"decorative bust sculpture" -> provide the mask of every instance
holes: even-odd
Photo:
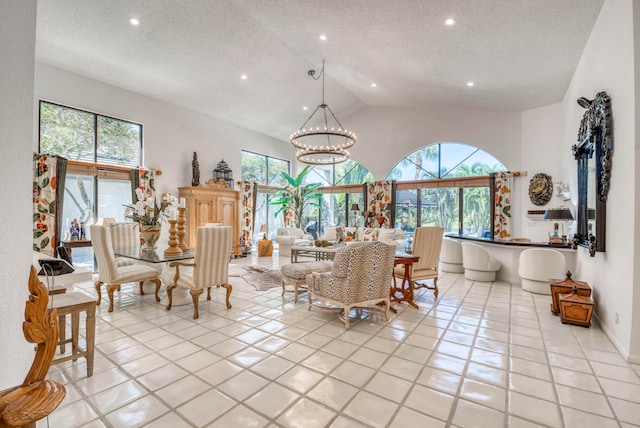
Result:
[[[199,163],[197,159],[197,153],[193,151],[192,170],[192,186],[197,187],[195,186],[199,186],[200,182],[200,178]]]

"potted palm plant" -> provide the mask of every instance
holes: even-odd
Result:
[[[280,213],[284,213],[285,217],[285,225],[297,227],[302,227],[302,217],[304,209],[308,206],[312,206],[319,207],[319,199],[323,196],[318,190],[322,183],[302,184],[304,179],[310,170],[310,166],[308,165],[294,178],[285,172],[280,172],[288,184],[285,188],[277,192],[269,204],[279,207],[274,214],[276,218]]]

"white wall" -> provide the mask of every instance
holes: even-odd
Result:
[[[11,0],[0,2],[0,100],[0,183],[0,224],[4,225],[0,250],[0,286],[2,290],[2,308],[0,312],[0,359],[2,366],[0,373],[0,389],[20,384],[26,375],[34,355],[32,345],[25,341],[22,329],[25,303],[29,294],[27,281],[32,258],[32,206],[31,202],[32,164],[31,150],[26,150],[31,144],[33,120],[32,113],[33,77],[35,50],[36,0]]]
[[[213,176],[213,170],[219,161],[224,159],[232,170],[236,181],[241,179],[241,148],[293,161],[295,157],[293,149],[288,142],[277,140],[188,109],[183,108],[42,63],[36,63],[34,115],[38,117],[38,100],[42,99],[136,122],[143,124],[144,166],[160,169],[164,173],[157,179],[157,191],[177,194],[177,187],[190,186],[192,175],[191,165],[193,152],[197,152],[200,169],[200,182],[204,182]],[[37,120],[34,120],[34,150],[37,150]]]
[[[636,248],[638,214],[635,209],[638,197],[636,190],[638,181],[636,169],[637,146],[636,137],[636,95],[634,61],[633,7],[632,0],[606,0],[588,42],[562,103],[565,124],[563,144],[567,152],[575,141],[577,130],[584,111],[575,101],[580,97],[592,98],[600,91],[606,91],[610,95],[612,104],[614,149],[610,192],[608,197],[606,226],[607,236],[605,253],[598,253],[591,259],[585,249],[578,249],[576,278],[587,281],[593,288],[597,314],[601,326],[623,354],[631,361],[640,362],[640,306],[636,290],[638,259]],[[572,177],[576,175],[575,161],[570,172]],[[619,324],[615,321],[619,313]]]
[[[577,177],[573,177],[575,168],[571,150],[566,148],[564,140],[564,124],[562,103],[558,103],[547,106],[522,112],[522,140],[521,163],[523,168],[527,171],[527,176],[515,182],[515,190],[520,200],[520,211],[513,210],[513,216],[521,221],[514,221],[516,227],[513,235],[526,237],[534,241],[546,242],[553,227],[553,223],[529,219],[526,215],[528,210],[542,210],[563,206],[575,210],[574,201],[564,201],[556,196],[555,182],[561,181],[569,184],[574,198],[577,197],[576,187]],[[549,202],[543,206],[537,206],[532,203],[528,195],[528,191],[531,178],[538,173],[545,173],[552,177],[554,184],[554,194]],[[573,130],[577,134],[577,127]]]

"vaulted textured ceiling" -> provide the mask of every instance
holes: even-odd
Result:
[[[366,107],[456,107],[520,111],[561,101],[604,0],[315,0],[152,0],[38,0],[36,60],[213,116],[285,141],[310,113],[301,111],[304,105],[312,109],[321,102],[321,83],[306,76],[309,69],[319,69],[326,58],[326,102],[348,128],[348,116]],[[448,16],[457,19],[457,25],[449,28],[442,23]],[[142,24],[134,28],[127,20],[134,15]],[[319,39],[320,33],[327,36],[326,42]],[[475,87],[466,87],[468,81],[474,81]]]

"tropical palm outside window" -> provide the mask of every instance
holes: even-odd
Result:
[[[268,186],[284,187],[287,183],[281,172],[290,173],[290,165],[289,161],[243,150],[241,162],[241,175],[243,181],[254,182]],[[280,216],[274,219],[274,211],[276,207],[270,205],[269,202],[276,190],[263,188],[259,188],[256,196],[254,226],[254,241],[258,239],[262,239],[263,235],[260,231],[260,227],[264,224],[268,225],[269,234],[272,239],[275,238],[275,232],[277,228],[283,226],[283,220]]]
[[[396,218],[395,227],[403,229],[410,239],[416,227],[432,225],[444,227],[447,233],[463,233],[474,236],[485,236],[491,228],[489,187],[431,187],[427,185],[419,189],[405,189],[396,191]],[[423,147],[409,154],[399,161],[386,177],[399,182],[417,180],[434,180],[434,185],[438,180],[463,177],[484,176],[494,172],[507,171],[506,167],[490,154],[473,146],[456,143],[439,143]]]
[[[318,226],[320,235],[324,233],[324,228],[328,226],[353,226],[354,220],[354,214],[350,209],[353,204],[358,204],[362,211],[364,204],[361,189],[356,193],[340,193],[324,194],[320,209],[310,207],[305,214],[309,221],[314,221]],[[324,186],[335,186],[364,183],[374,181],[373,175],[361,164],[351,159],[341,164],[333,165],[316,165],[309,171],[304,184],[315,183],[320,183]],[[363,219],[359,211],[355,217],[356,224],[362,227]]]
[[[129,169],[141,166],[142,140],[142,125],[45,101],[40,101],[40,152],[62,156],[72,161],[81,161],[86,163],[69,165],[67,171],[63,209],[63,240],[69,239],[68,232],[71,221],[75,219],[88,225],[100,217],[111,217],[123,222],[123,205],[131,203],[131,185]],[[93,256],[91,248],[77,248],[74,252],[74,262],[93,268]]]

